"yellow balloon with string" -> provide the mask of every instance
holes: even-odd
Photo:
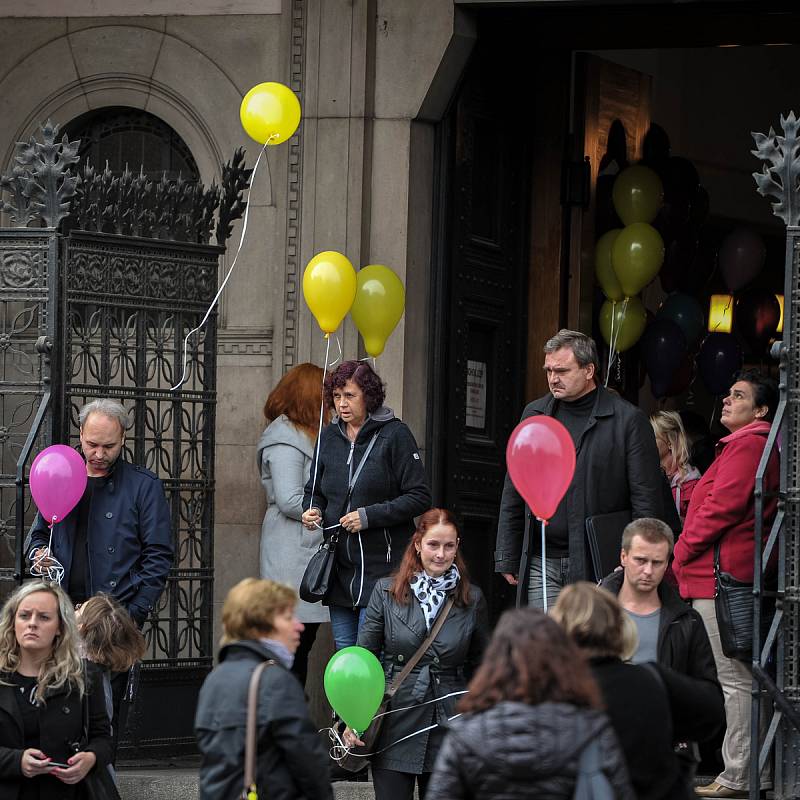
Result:
[[[355,271],[350,261],[338,251],[324,251],[314,256],[306,266],[303,277],[303,294],[309,308],[326,336],[334,332],[339,326],[353,304],[356,293],[357,280]]]
[[[357,289],[351,312],[351,316],[363,339],[366,351],[373,359],[383,352],[387,340],[396,327],[404,312],[405,298],[405,290],[401,281],[394,271],[384,265],[374,264],[363,267],[357,274]]]
[[[240,107],[240,117],[243,128],[254,141],[272,146],[285,142],[293,135],[299,125],[301,117],[301,109],[299,101],[294,92],[285,85],[275,82],[264,82],[253,87],[245,94]]]

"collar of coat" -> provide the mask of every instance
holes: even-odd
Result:
[[[615,396],[600,384],[597,384],[597,396],[594,407],[589,417],[593,418],[613,416],[615,413]],[[533,412],[551,416],[554,414],[559,402],[553,395],[548,393],[533,403]]]
[[[226,660],[239,660],[243,659],[260,661],[270,659],[275,660],[277,664],[282,665],[280,660],[277,655],[268,647],[260,641],[252,640],[237,640],[224,645],[219,652],[219,661],[220,663]]]
[[[663,579],[657,588],[658,595],[661,602],[663,615],[666,622],[674,620],[690,611],[690,606],[682,600],[676,589]],[[620,593],[624,578],[624,570],[619,570],[607,576],[601,583],[601,587],[616,595]]]
[[[382,406],[375,411],[370,413],[358,433],[357,440],[362,438],[366,434],[372,432],[390,422],[396,418],[392,409],[385,406]],[[331,420],[331,424],[335,426],[344,437],[347,438],[346,429],[337,415],[334,415]]]
[[[717,454],[728,444],[740,438],[753,435],[767,437],[771,428],[771,423],[759,419],[721,438],[717,445]]]

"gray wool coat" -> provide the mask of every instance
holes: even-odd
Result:
[[[262,484],[266,491],[268,507],[262,526],[260,549],[260,577],[280,581],[298,589],[307,563],[322,541],[322,532],[305,530],[300,522],[305,483],[308,479],[315,443],[282,414],[264,429],[258,444],[257,456]],[[327,622],[329,618],[328,609],[319,603],[313,604],[300,600],[297,607],[298,620],[305,623]]]

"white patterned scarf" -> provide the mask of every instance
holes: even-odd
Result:
[[[410,587],[419,602],[425,618],[427,630],[430,631],[432,626],[445,602],[447,594],[459,584],[460,575],[456,565],[452,564],[450,568],[441,576],[437,578],[429,576],[425,571],[416,572],[410,580]]]

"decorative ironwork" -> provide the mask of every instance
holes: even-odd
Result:
[[[779,137],[771,126],[768,135],[752,132],[752,136],[756,144],[756,149],[750,152],[767,163],[763,165],[762,172],[753,173],[758,193],[766,197],[774,197],[776,202],[772,203],[774,214],[784,221],[787,226],[797,225],[800,220],[800,187],[797,182],[800,175],[800,138],[797,134],[800,130],[800,123],[792,110],[787,117],[780,116],[781,126],[785,135]]]
[[[244,168],[244,152],[243,148],[237,148],[231,161],[223,167],[219,219],[217,230],[217,244],[223,246],[231,234],[233,221],[243,216],[245,209],[245,204],[242,198],[244,192],[249,187],[252,170]]]

